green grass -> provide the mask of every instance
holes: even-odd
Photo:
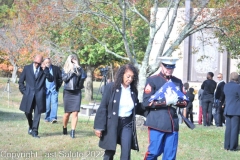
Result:
[[[28,135],[27,132],[28,127],[26,119],[23,112],[19,111],[19,104],[21,99],[21,95],[18,90],[18,85],[10,83],[12,91],[10,94],[9,105],[8,104],[7,92],[3,92],[6,83],[6,79],[0,79],[0,126],[1,130],[0,135],[0,159],[28,159],[42,159],[46,160],[69,159],[78,159],[95,160],[102,159],[103,150],[98,147],[98,139],[93,132],[93,117],[91,117],[88,124],[88,117],[83,116],[79,116],[79,120],[76,131],[76,138],[72,139],[69,135],[62,135],[62,116],[63,114],[62,89],[59,94],[59,107],[58,114],[59,116],[58,123],[54,124],[44,122],[44,113],[42,116],[39,128],[39,133],[40,139],[35,139]],[[197,125],[195,129],[191,130],[186,127],[184,123],[180,125],[178,150],[177,155],[177,159],[184,160],[237,160],[240,156],[240,152],[228,152],[223,149],[224,132],[226,128],[217,128],[213,126],[207,128]],[[139,152],[133,151],[131,152],[132,160],[139,160],[143,159],[145,153],[148,145],[148,136],[146,127],[141,127],[137,129],[140,150]],[[120,151],[119,146],[118,146],[115,159],[119,160]],[[94,93],[96,94],[98,88],[98,84],[94,82]],[[20,156],[20,158],[15,158],[12,156]],[[70,121],[68,125],[70,126]]]

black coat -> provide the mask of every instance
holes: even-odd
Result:
[[[233,115],[238,116],[240,116],[240,85],[235,82],[232,81],[230,82],[226,84],[225,84],[224,88],[225,100],[226,105],[224,111],[224,115],[235,116]]]
[[[152,128],[165,132],[169,132],[178,131],[179,129],[179,121],[177,113],[175,108],[169,106],[165,106],[156,108],[155,109],[153,105],[149,107],[149,98],[163,86],[167,81],[167,79],[160,72],[160,74],[152,76],[147,79],[146,85],[144,90],[142,107],[143,106],[147,111],[148,109],[147,119],[145,125],[151,128]],[[171,79],[174,84],[179,87],[179,88],[182,92],[183,85],[181,80],[173,76],[172,75]]]
[[[121,94],[121,88],[114,90],[113,91],[113,87],[114,83],[110,83],[105,86],[105,87],[101,103],[97,111],[94,122],[94,129],[102,130],[103,132],[99,142],[99,147],[100,147],[107,150],[116,150],[117,141],[118,135],[118,117],[119,105]],[[136,130],[135,119],[135,115],[137,111],[137,108],[141,106],[138,102],[137,93],[135,93],[131,91],[131,96],[135,106],[134,107],[132,114],[133,120],[132,118],[133,124],[133,132],[132,149],[137,150],[139,150],[138,146]]]
[[[186,97],[188,97],[189,101],[187,107],[185,108],[189,109],[193,107],[193,102],[195,98],[195,95],[193,93],[194,89],[192,88],[190,88],[188,92],[187,90]]]
[[[62,72],[58,66],[52,65],[51,64],[54,79],[54,83],[56,87],[56,91],[58,92],[60,87],[61,87],[63,81],[62,78]]]
[[[47,78],[49,82],[53,82],[54,78],[53,77],[49,72],[49,69],[47,68],[43,71],[41,67],[40,67],[37,79],[35,81],[35,77],[33,68],[33,64],[31,64],[25,66],[22,73],[21,74],[19,80],[19,89],[20,91],[23,95],[22,100],[20,106],[20,110],[25,112],[30,113],[34,97],[35,97],[38,110],[38,113],[45,113],[46,111],[46,87],[45,83],[46,79]]]
[[[223,91],[225,83],[224,81],[220,81],[222,82],[218,83],[215,94],[215,99],[217,99],[221,101],[223,103],[225,99],[225,96]]]
[[[213,99],[214,97],[214,92],[216,88],[217,83],[213,80],[212,79],[208,79],[206,80],[202,83],[201,88],[202,89],[204,90],[202,96],[202,100],[207,99]]]

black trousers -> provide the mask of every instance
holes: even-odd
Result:
[[[240,121],[240,116],[232,116],[226,115],[226,127],[225,134],[224,145],[224,149],[229,150],[237,150],[238,144],[239,125]]]
[[[34,97],[30,112],[30,113],[25,112],[26,117],[28,121],[29,127],[31,130],[32,128],[32,134],[34,134],[38,135],[38,129],[41,116],[41,113],[38,112],[38,107],[37,109],[36,101],[35,97]],[[32,114],[34,110],[34,117]]]
[[[131,154],[132,135],[132,116],[125,118],[119,118],[118,121],[118,142],[120,142],[121,146],[121,153],[120,160],[130,160]],[[113,160],[113,158],[115,154],[116,151],[114,150],[105,150],[104,158],[102,159],[107,160]]]
[[[203,125],[205,126],[209,126],[211,125],[212,115],[212,114],[213,98],[208,98],[210,99],[203,99],[202,102],[203,120]]]
[[[193,124],[194,123],[193,118],[193,111],[192,113],[193,109],[191,106],[190,108],[186,108],[186,118],[188,119],[190,116],[190,120]]]
[[[215,113],[214,118],[216,126],[222,126],[223,122],[223,107],[222,109],[223,102],[218,101],[220,100],[215,100],[216,114]]]

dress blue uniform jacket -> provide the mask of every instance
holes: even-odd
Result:
[[[146,84],[144,91],[143,98],[143,102],[142,104],[145,109],[149,111],[146,117],[147,119],[145,125],[151,128],[162,131],[163,132],[169,132],[178,131],[179,129],[179,122],[177,113],[175,108],[168,106],[163,106],[155,108],[154,105],[148,107],[149,103],[149,98],[165,84],[168,80],[168,79],[163,76],[162,73],[157,74],[159,75],[155,75],[148,78]],[[175,85],[179,87],[182,92],[183,85],[181,80],[173,76],[169,77]]]

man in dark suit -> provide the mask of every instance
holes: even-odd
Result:
[[[53,74],[54,80],[53,82],[49,82],[47,78],[46,80],[46,109],[45,122],[47,122],[56,123],[57,121],[58,100],[58,93],[60,86],[61,88],[62,82],[62,73],[59,67],[52,65],[50,58],[47,58],[43,60],[43,62],[45,65],[45,66],[49,68],[49,71],[52,76]]]
[[[225,100],[225,96],[223,90],[225,83],[223,80],[223,76],[220,72],[217,76],[217,77],[219,81],[217,85],[217,86],[214,96],[214,105],[216,109],[216,114],[214,116],[215,121],[215,125],[218,127],[222,127],[223,121],[223,105]]]
[[[226,127],[225,131],[224,148],[226,150],[234,151],[238,149],[238,143],[239,137],[238,139],[240,120],[240,100],[239,102],[240,94],[240,86],[238,83],[238,73],[234,72],[233,71],[230,75],[230,82],[226,84],[225,83],[224,89],[225,99],[226,105],[224,110],[224,114],[226,118]]]
[[[46,110],[46,88],[45,83],[47,78],[51,83],[54,80],[52,75],[49,73],[49,69],[43,65],[41,68],[42,60],[43,59],[41,55],[36,55],[32,64],[28,65],[25,66],[19,80],[19,89],[20,91],[23,95],[22,100],[20,106],[20,110],[24,112],[28,121],[29,127],[28,133],[34,137],[39,138],[38,134],[38,130],[41,114],[45,112]],[[32,115],[33,110],[34,112],[34,118]]]

